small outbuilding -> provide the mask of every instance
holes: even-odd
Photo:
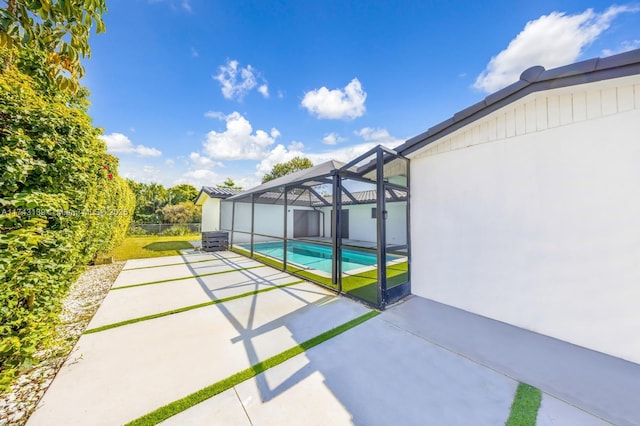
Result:
[[[196,198],[195,204],[202,207],[202,214],[201,231],[205,232],[220,231],[220,201],[242,192],[242,190],[205,186],[204,185]]]

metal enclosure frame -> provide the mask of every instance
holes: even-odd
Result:
[[[379,145],[346,164],[332,161],[276,179],[222,201],[232,203],[231,214],[230,245],[232,250],[245,254],[254,259],[328,288],[338,293],[356,299],[380,310],[410,294],[410,270],[411,266],[409,193],[410,167],[409,160],[394,151]],[[317,210],[331,208],[331,239],[322,243],[327,247],[331,247],[331,278],[316,276],[302,269],[293,268],[288,252],[294,238],[288,235],[288,229],[291,225],[288,212],[297,205]],[[375,277],[371,277],[372,269],[367,272],[367,277],[376,281],[366,285],[370,290],[375,284],[375,292],[369,292],[367,297],[362,297],[362,288],[352,291],[349,282],[363,278],[343,273],[343,251],[353,249],[352,242],[343,240],[341,218],[343,209],[359,205],[370,205],[376,208],[375,246],[366,249],[376,254]],[[406,225],[404,244],[392,246],[387,242],[387,204],[405,201]],[[282,206],[282,235],[257,232],[256,225],[256,204]],[[279,257],[271,258],[254,250],[255,245],[265,241],[277,241],[282,243],[282,252]],[[238,225],[239,203],[250,203],[250,231],[235,229]],[[406,258],[406,265],[400,263],[390,281],[387,256],[391,253],[402,259]],[[372,190],[352,193],[344,184],[360,185],[376,188]],[[392,170],[394,161],[399,174],[386,177],[385,167]],[[318,187],[331,188],[331,195],[319,192]],[[322,228],[325,227],[325,211],[321,210]],[[400,182],[392,182],[392,178],[399,178]],[[246,240],[242,244],[237,240]]]

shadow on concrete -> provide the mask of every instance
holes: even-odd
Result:
[[[235,317],[227,307],[222,303],[215,305],[238,332],[238,336],[232,339],[232,343],[242,342],[251,365],[254,365],[265,360],[259,358],[252,340],[275,329],[288,326],[292,319],[307,315],[312,308],[329,303],[336,300],[338,296],[328,295],[312,302],[308,302],[302,295],[306,293],[325,294],[327,293],[319,287],[317,292],[311,292],[305,289],[290,287],[283,287],[274,291],[280,291],[304,304],[304,306],[272,321],[256,328],[254,322],[259,293],[251,296],[251,305],[246,326],[243,325],[241,320]],[[256,291],[271,286],[275,286],[285,284],[269,280],[270,276],[284,278],[289,274],[274,269],[274,273],[263,277],[252,270],[242,270],[243,265],[219,255],[211,254],[231,268],[236,269],[248,279],[246,281],[215,289],[218,290],[241,287],[247,287],[245,292]],[[285,387],[280,386],[274,390],[270,388],[263,375],[257,376],[258,384],[263,400],[268,400],[296,384],[310,373],[307,368],[294,374]],[[207,296],[212,300],[218,299],[215,295],[215,290],[211,290],[205,281],[201,277],[196,277],[199,284]],[[296,339],[295,333],[290,329],[291,335],[298,344],[309,338]],[[196,275],[195,268],[187,264],[190,271]],[[244,256],[238,259],[246,259]]]

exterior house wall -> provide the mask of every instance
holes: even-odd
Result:
[[[255,203],[255,214],[254,227],[255,233],[264,235],[255,235],[254,240],[255,242],[264,241],[273,241],[274,237],[279,238],[283,238],[284,222],[284,206],[275,204],[261,204]],[[291,214],[289,214],[288,221],[291,221]]]
[[[631,361],[640,364],[640,284],[640,99],[640,75],[531,94],[411,154],[412,292],[417,295]]]
[[[261,235],[254,235],[254,242],[267,241],[271,241],[277,238],[282,238],[283,234],[284,224],[283,218],[284,206],[275,204],[263,204],[255,203],[255,213],[254,232]],[[236,231],[243,231],[234,233],[234,243],[245,243],[250,242],[251,222],[251,203],[241,202],[236,202],[234,227]],[[231,229],[231,223],[232,201],[224,201],[222,204],[222,225],[221,229]],[[312,208],[303,206],[288,206],[287,229],[287,234],[288,238],[293,238],[293,210],[313,210]]]
[[[220,206],[220,230],[230,230],[232,226],[232,208],[233,202],[229,201],[221,201]]]
[[[377,239],[377,228],[376,219],[371,217],[371,209],[377,205],[373,204],[353,205],[347,205],[342,207],[343,210],[349,210],[349,239],[364,241],[371,241],[375,242]],[[387,244],[402,245],[406,244],[406,202],[386,202],[386,208],[388,213],[387,226]],[[324,213],[325,229],[325,233],[327,237],[331,237],[331,207],[325,207],[321,209]]]
[[[202,211],[201,228],[202,232],[214,231],[218,231],[220,228],[220,199],[216,198],[212,198],[208,196],[202,205]]]

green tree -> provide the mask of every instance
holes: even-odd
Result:
[[[105,32],[105,27],[102,17],[107,11],[105,0],[6,0],[6,7],[0,9],[0,47],[23,49],[28,48],[42,52],[46,55],[46,75],[60,88],[75,91],[79,88],[79,80],[85,73],[80,59],[89,57],[91,53],[89,42],[90,30],[94,25],[96,33]],[[5,66],[11,62],[11,58],[5,58]]]
[[[193,185],[187,184],[181,184],[173,187],[169,188],[168,192],[169,194],[169,200],[170,204],[175,205],[186,201],[193,202],[198,195],[198,191]]]
[[[22,71],[11,62],[0,68],[0,284],[0,382],[0,393],[20,369],[29,368],[36,353],[53,336],[62,300],[70,285],[85,265],[99,254],[109,252],[125,235],[134,205],[133,195],[125,181],[118,176],[118,159],[106,153],[106,144],[98,138],[101,131],[93,126],[86,109],[86,90],[71,94],[54,86],[43,87],[43,82]],[[0,47],[0,57],[39,56],[38,52],[23,47],[20,52]]]
[[[272,168],[271,172],[265,175],[262,180],[262,183],[264,183],[300,170],[306,169],[312,167],[313,163],[307,158],[303,157],[296,157],[291,160],[286,162],[277,164]]]
[[[158,223],[162,221],[162,208],[169,203],[169,191],[163,185],[156,183],[150,183],[148,184],[135,182],[131,180],[127,180],[132,190],[135,194],[136,200],[136,204],[133,219],[134,223]]]
[[[161,209],[162,211],[164,222],[169,223],[198,223],[201,219],[201,214],[200,207],[189,201],[185,201],[175,205],[167,205]]]
[[[243,188],[239,186],[237,186],[233,180],[229,176],[222,184],[218,184],[217,187],[220,188],[233,189],[238,190],[242,190]]]

